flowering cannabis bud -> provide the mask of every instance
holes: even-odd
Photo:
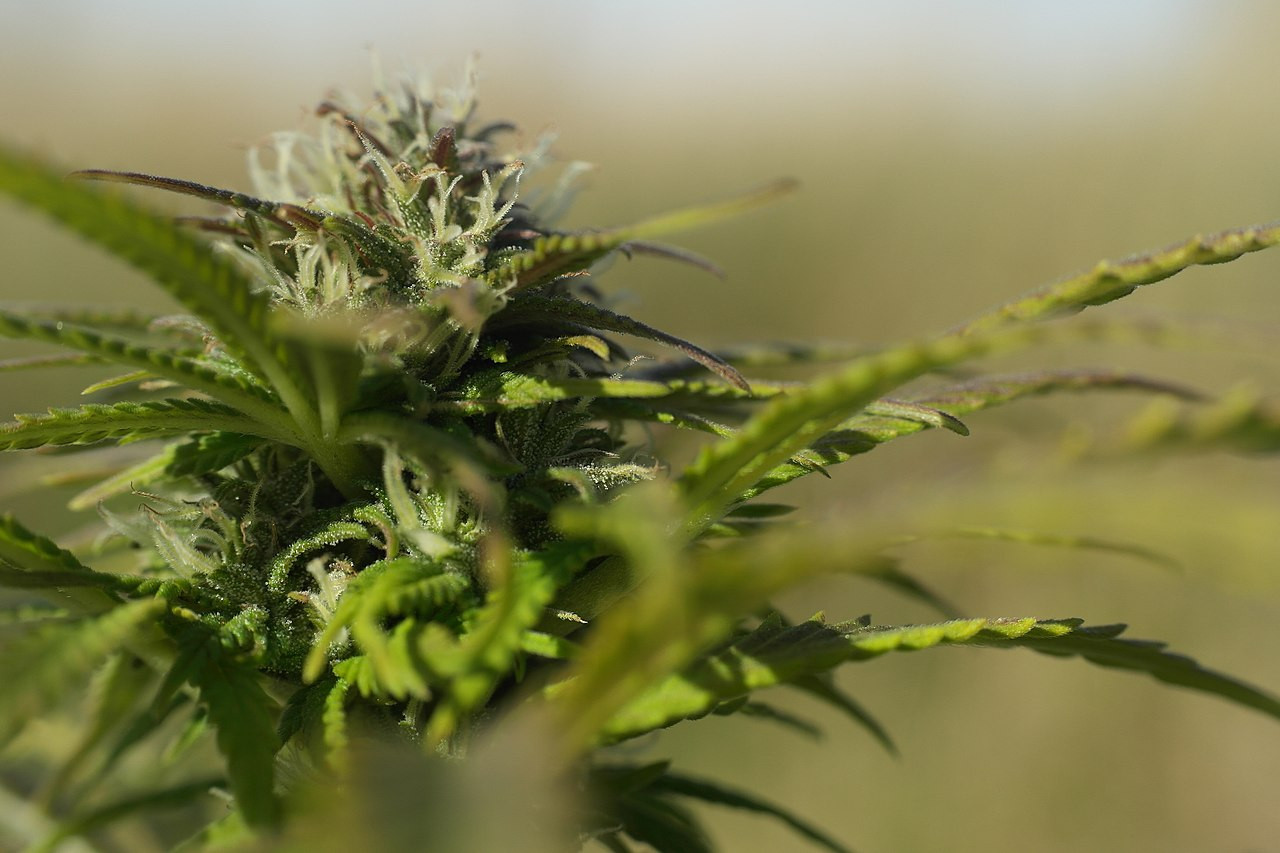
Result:
[[[745,197],[594,232],[554,229],[572,181],[522,195],[521,180],[545,159],[546,142],[525,153],[509,149],[510,125],[475,122],[473,95],[393,83],[366,108],[326,100],[315,135],[283,134],[251,158],[254,195],[138,173],[79,171],[79,178],[163,188],[215,202],[225,215],[167,222],[129,200],[0,148],[0,187],[152,275],[189,313],[175,317],[93,310],[0,307],[0,334],[63,345],[76,353],[59,363],[114,363],[130,372],[92,387],[115,400],[20,417],[0,431],[0,450],[84,444],[113,471],[73,499],[73,508],[98,507],[109,535],[73,553],[6,517],[0,525],[0,586],[48,595],[43,606],[19,597],[12,619],[26,628],[0,661],[0,674],[25,687],[0,699],[0,737],[9,738],[96,670],[98,700],[79,748],[53,776],[47,797],[70,834],[98,824],[82,806],[94,789],[213,733],[221,757],[209,781],[148,793],[135,802],[201,802],[212,821],[211,787],[229,790],[236,812],[197,839],[276,830],[293,834],[334,819],[281,796],[315,778],[350,782],[356,738],[418,744],[426,755],[460,757],[512,718],[539,720],[550,777],[574,776],[595,804],[571,834],[625,849],[623,836],[664,849],[705,849],[707,840],[679,801],[691,798],[782,814],[747,794],[671,773],[666,765],[608,763],[598,748],[713,712],[787,718],[748,697],[765,686],[789,684],[833,704],[887,743],[885,732],[829,678],[837,663],[939,644],[1020,646],[1136,669],[1280,716],[1276,699],[1162,650],[1074,620],[972,619],[902,627],[786,620],[768,601],[822,571],[864,572],[935,605],[938,601],[881,553],[898,535],[859,529],[793,531],[777,520],[791,508],[758,500],[767,491],[928,427],[968,434],[959,416],[1040,393],[1117,387],[1188,397],[1178,386],[1114,372],[1061,371],[979,379],[900,400],[886,396],[920,376],[988,354],[1121,327],[1044,325],[1039,320],[1108,301],[1195,264],[1220,262],[1280,242],[1280,227],[1242,229],[1107,266],[1038,292],[945,335],[868,353],[814,346],[746,347],[729,359],[609,309],[592,276],[598,262],[615,252],[652,254],[713,269],[709,262],[651,239],[738,213],[789,189],[783,181]],[[701,432],[708,442],[692,464],[672,472],[647,437],[652,424]],[[1235,421],[1217,416],[1214,433],[1170,427],[1163,436],[1237,437],[1232,432],[1275,427],[1273,409],[1234,406]],[[740,369],[846,361],[810,384],[744,379]],[[632,337],[660,345],[672,355],[638,365],[623,346]],[[836,850],[839,844],[796,818],[783,817],[809,839]],[[129,442],[152,449],[143,459],[100,446]]]

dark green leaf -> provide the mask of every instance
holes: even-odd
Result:
[[[616,332],[654,341],[674,348],[740,389],[749,390],[749,386],[736,369],[700,347],[626,316],[615,313],[594,304],[568,297],[554,298],[539,296],[523,296],[509,305],[507,309],[492,318],[490,327],[496,329],[517,324],[540,322],[569,323],[596,330]]]
[[[790,686],[805,692],[831,705],[844,713],[857,724],[866,729],[891,755],[897,755],[899,751],[885,727],[859,703],[854,700],[836,686],[830,673],[819,673],[799,677],[787,683]]]
[[[211,326],[229,351],[242,357],[247,366],[264,379],[302,423],[306,420],[308,392],[295,356],[271,328],[269,299],[227,259],[220,256],[180,227],[150,213],[120,195],[99,192],[83,184],[66,180],[60,172],[8,148],[0,148],[0,190],[45,212],[69,228],[154,276],[167,291]]]
[[[739,701],[724,704],[714,710],[713,714],[726,716],[739,715],[772,722],[813,739],[821,739],[822,730],[815,724],[796,715],[766,703],[757,701]]]
[[[789,811],[755,796],[720,784],[675,774],[667,773],[655,782],[653,787],[658,790],[707,802],[744,810],[773,817],[783,822],[801,836],[828,850],[838,853],[851,853],[851,849]]]
[[[113,496],[164,478],[179,478],[216,472],[233,464],[248,455],[261,445],[263,440],[259,437],[234,433],[215,432],[195,437],[191,440],[172,444],[161,453],[115,473],[78,494],[68,503],[71,509],[86,509]]]
[[[275,724],[278,709],[259,684],[259,676],[254,667],[231,658],[214,638],[198,637],[198,631],[193,630],[194,643],[187,646],[187,653],[192,659],[187,678],[198,690],[216,734],[217,745],[226,761],[230,785],[238,808],[250,826],[269,829],[277,824],[280,816],[280,805],[274,790],[274,758],[279,745]]]

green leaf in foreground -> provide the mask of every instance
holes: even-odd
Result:
[[[165,609],[163,601],[144,599],[123,604],[101,615],[72,622],[51,624],[40,628],[5,648],[0,663],[0,681],[9,685],[21,685],[20,689],[7,691],[7,698],[0,706],[0,743],[7,742],[20,728],[52,707],[66,694],[79,686],[95,668],[119,649],[142,635]]]
[[[245,357],[248,366],[268,381],[296,418],[307,413],[306,390],[288,346],[275,335],[268,321],[271,308],[268,300],[242,272],[178,226],[152,214],[118,194],[102,193],[84,184],[66,179],[62,174],[25,155],[0,146],[0,191],[39,209],[75,231],[150,274],[177,299],[213,327],[226,347]]]
[[[191,633],[193,643],[185,649],[186,658],[178,667],[187,667],[187,678],[199,691],[215,730],[218,748],[226,760],[229,782],[238,808],[250,826],[268,828],[275,826],[280,818],[280,804],[274,789],[274,771],[275,753],[279,746],[275,723],[277,707],[260,685],[258,672],[251,666],[231,658],[214,638],[200,636],[201,632],[194,628]]]
[[[927,373],[983,357],[1056,342],[1087,339],[1146,339],[1163,335],[1167,330],[1134,325],[1075,321],[1069,324],[1044,324],[995,329],[964,334],[954,333],[890,348],[860,358],[842,368],[821,376],[799,391],[773,398],[732,437],[706,447],[680,477],[680,484],[690,508],[690,527],[694,531],[717,519],[727,506],[778,482],[766,483],[775,469],[802,450],[840,431],[841,424],[896,388]],[[990,395],[993,403],[1018,396],[1016,390],[995,388]],[[1026,393],[1039,393],[1036,381],[1030,381]],[[842,450],[845,459],[854,453]],[[929,406],[930,399],[916,401]]]

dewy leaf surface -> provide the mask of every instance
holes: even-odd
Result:
[[[774,817],[789,826],[793,831],[817,845],[834,853],[852,853],[851,849],[788,810],[748,793],[717,783],[667,772],[660,776],[651,787],[655,789],[715,804]]]

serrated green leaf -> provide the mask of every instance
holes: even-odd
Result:
[[[18,415],[16,422],[0,425],[0,450],[28,449],[50,445],[82,445],[111,440],[119,442],[207,431],[220,431],[287,441],[293,437],[280,435],[276,429],[223,404],[193,398],[107,404],[90,404],[74,409],[51,409],[44,415]]]
[[[765,368],[802,366],[837,363],[845,363],[874,351],[873,347],[843,343],[774,342],[749,344],[722,348],[715,351],[716,357],[742,370]],[[695,374],[701,369],[695,362],[680,360],[636,365],[635,375],[639,378],[661,381]]]
[[[1010,323],[1033,321],[1078,311],[1124,297],[1139,287],[1164,280],[1191,266],[1224,263],[1280,243],[1280,222],[1225,231],[1207,237],[1197,236],[1164,249],[1113,261],[1101,261],[1090,270],[1007,303],[956,330],[961,334],[981,333]]]
[[[883,398],[870,402],[865,409],[865,414],[872,417],[889,418],[917,422],[927,426],[947,430],[962,436],[968,436],[970,432],[969,428],[955,416],[936,408],[915,402]]]
[[[60,353],[56,354],[21,357],[0,360],[0,370],[5,372],[38,368],[76,366],[101,364],[105,360],[99,357],[83,353]]]
[[[267,381],[301,425],[310,426],[309,392],[292,351],[272,330],[268,319],[271,310],[269,300],[234,265],[176,225],[154,215],[120,195],[104,193],[70,180],[37,160],[7,148],[0,148],[0,191],[49,214],[60,223],[148,273],[176,299],[211,326],[227,349],[240,357],[249,368]]]
[[[74,510],[89,508],[106,499],[163,478],[178,478],[216,472],[233,464],[251,453],[262,444],[262,438],[232,433],[217,432],[196,436],[193,440],[172,444],[161,453],[115,473],[76,495],[67,505]]]
[[[970,381],[928,393],[913,402],[957,415],[963,415],[1014,402],[1030,397],[1065,392],[1108,391],[1130,391],[1171,395],[1183,399],[1197,399],[1196,393],[1180,385],[1140,375],[1111,371],[1070,370],[988,377]],[[868,412],[847,419],[794,458],[770,471],[744,494],[748,499],[768,490],[814,472],[814,463],[826,467],[840,463],[889,441],[919,432],[931,425],[919,420],[886,418],[873,415]]]
[[[652,785],[655,790],[765,815],[778,819],[798,834],[819,846],[835,853],[853,853],[850,849],[816,827],[781,807],[750,794],[721,784],[676,774],[666,773]]]
[[[282,745],[286,745],[297,735],[310,732],[319,720],[323,708],[325,695],[332,686],[332,679],[322,679],[295,689],[285,702],[277,723],[277,738]]]
[[[1185,400],[1201,400],[1204,396],[1182,384],[1138,374],[1111,370],[1064,370],[984,377],[940,389],[921,396],[914,402],[956,413],[966,414],[1013,402],[1027,397],[1066,392],[1104,391],[1127,391],[1168,395]]]
[[[557,542],[537,552],[518,553],[513,560],[508,582],[489,591],[484,604],[475,615],[471,628],[459,643],[454,677],[449,687],[448,699],[434,712],[427,726],[428,742],[437,743],[451,735],[460,715],[477,709],[488,699],[499,680],[507,674],[517,653],[522,649],[527,632],[539,622],[556,594],[580,567],[597,552],[593,544],[578,542]]]
[[[60,321],[82,327],[128,333],[132,337],[153,335],[164,338],[171,344],[174,339],[180,339],[194,348],[201,344],[202,336],[193,330],[201,326],[195,317],[179,315],[161,316],[126,306],[102,305],[26,303],[22,304],[5,304],[4,308],[29,316],[55,322]]]
[[[238,809],[250,826],[266,829],[274,827],[280,819],[280,804],[274,789],[274,762],[279,743],[275,730],[276,706],[263,689],[255,668],[231,658],[214,638],[200,635],[194,630],[186,651],[190,661],[185,676],[198,691],[215,731],[217,745],[226,762],[230,786]]]
[[[0,743],[6,742],[24,725],[54,705],[67,693],[83,686],[86,677],[111,654],[148,630],[153,622],[165,609],[165,603],[155,600],[141,600],[121,604],[100,615],[71,622],[43,626],[5,648],[5,653],[0,659],[0,680],[7,684],[21,684],[23,689],[7,691],[0,705]]]
[[[835,444],[836,462],[880,443],[856,430],[841,430],[842,423],[897,387],[928,372],[983,356],[1060,341],[1087,339],[1159,339],[1167,330],[1124,323],[1076,321],[1069,324],[1036,324],[961,335],[956,334],[891,348],[859,359],[844,368],[821,377],[802,390],[776,397],[746,423],[733,437],[704,449],[679,479],[691,508],[691,528],[695,530],[717,519],[724,508],[739,499],[753,497],[765,489],[802,475],[801,471],[784,467],[789,459],[811,445]],[[892,429],[891,436],[903,429],[914,431],[924,426],[916,421],[901,421],[909,426]],[[854,445],[841,448],[837,442],[853,438]]]
[[[98,359],[143,368],[143,374],[158,375],[207,394],[265,419],[280,422],[283,411],[268,390],[243,375],[234,374],[222,366],[203,358],[198,351],[170,349],[142,343],[65,321],[26,315],[13,310],[0,309],[0,334],[10,337],[30,338],[81,351]],[[130,374],[130,378],[104,381],[81,393],[139,378],[140,374]]]
[[[120,577],[94,572],[73,571],[55,572],[31,571],[13,568],[0,561],[0,587],[12,589],[48,589],[69,590],[80,587],[91,587],[106,590],[117,590],[126,589],[136,586],[136,582],[130,582]]]
[[[719,703],[760,689],[829,670],[843,662],[865,660],[893,651],[913,651],[941,645],[1024,647],[1051,654],[1077,655],[1097,664],[1144,672],[1160,680],[1213,694],[1280,719],[1280,700],[1232,678],[1200,667],[1193,659],[1163,651],[1163,644],[1116,638],[1123,626],[1083,627],[1081,620],[959,619],[941,623],[895,627],[868,626],[857,623],[830,625],[813,621],[771,633],[757,642],[750,635],[663,682],[614,716],[603,730],[606,741],[631,736],[705,713]]]
[[[334,613],[316,639],[303,666],[303,681],[312,681],[320,677],[326,665],[330,646],[347,628],[372,667],[382,694],[401,697],[423,693],[426,683],[421,673],[414,673],[411,678],[392,660],[387,633],[382,627],[386,617],[413,614],[427,619],[461,599],[471,588],[470,579],[460,573],[444,571],[441,566],[414,558],[401,557],[376,563],[364,569],[347,586]]]
[[[821,739],[822,731],[817,725],[799,716],[760,701],[742,701],[722,704],[711,713],[717,715],[726,716],[739,715],[771,722],[814,740]]]
[[[859,703],[836,686],[830,674],[818,673],[797,678],[788,682],[788,686],[800,690],[825,702],[838,709],[873,736],[891,755],[898,756],[899,750],[884,726]]]
[[[57,575],[82,576],[90,579],[98,574],[84,565],[70,552],[58,546],[51,540],[30,531],[10,515],[0,516],[0,561],[24,572]],[[61,589],[60,597],[73,604],[82,612],[98,613],[111,609],[119,603],[117,597],[102,589],[72,587]]]
[[[346,710],[347,698],[351,684],[342,678],[336,678],[325,696],[322,720],[323,731],[322,738],[330,766],[340,767],[349,742],[347,714]]]
[[[666,505],[656,487],[631,490],[597,514],[579,510],[564,516],[566,534],[580,536],[595,524],[595,535],[617,541],[629,558],[605,560],[575,580],[556,601],[556,606],[596,623],[571,671],[574,677],[549,690],[555,697],[566,749],[575,753],[591,741],[606,720],[651,685],[682,668],[706,648],[729,637],[738,621],[782,590],[824,571],[871,572],[886,559],[878,554],[879,544],[817,535],[811,530],[801,537],[767,536],[756,538],[747,546],[717,548],[691,553],[679,551],[677,507]],[[648,495],[657,499],[636,506],[635,502]],[[678,602],[678,619],[671,608]]]

